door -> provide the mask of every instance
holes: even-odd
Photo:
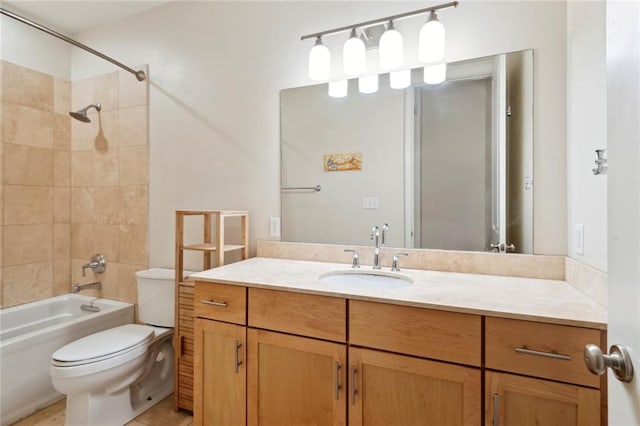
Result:
[[[392,425],[396,426],[425,425],[447,426],[452,425],[479,425],[481,421],[481,374],[479,369],[450,364],[372,350],[349,347],[349,426]]]
[[[594,389],[573,385],[509,374],[486,371],[485,376],[486,387],[485,398],[485,422],[487,426],[493,425],[514,426],[534,426],[538,425],[555,426],[600,426],[600,392]]]
[[[199,426],[218,425],[240,426],[246,423],[246,388],[245,339],[246,327],[216,321],[197,318],[195,322],[195,371],[201,372],[194,377],[194,424]]]
[[[640,2],[606,1],[607,48],[607,120],[609,169],[607,178],[608,206],[608,273],[609,283],[608,306],[608,344],[619,344],[628,347],[634,365],[635,377],[631,383],[623,383],[615,379],[610,369],[608,388],[609,422],[610,426],[640,425],[640,205],[640,14]]]
[[[249,328],[247,333],[248,347],[248,424],[266,426],[297,425],[346,425],[346,375],[345,371],[346,353],[346,345]]]

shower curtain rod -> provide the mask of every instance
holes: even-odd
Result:
[[[138,81],[143,81],[146,79],[146,75],[144,71],[140,70],[137,71],[106,55],[98,51],[45,26],[41,25],[19,15],[0,7],[0,13],[23,23],[46,33],[82,49],[107,61],[135,75]]]

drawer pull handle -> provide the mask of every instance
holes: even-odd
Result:
[[[499,394],[495,393],[494,395],[493,393],[493,426],[499,426]]]
[[[334,373],[335,387],[335,399],[339,401],[339,395],[341,387],[340,382],[340,377],[339,372],[340,368],[340,364],[337,360],[335,363]]]
[[[227,302],[219,302],[212,300],[201,300],[201,303],[209,305],[211,305],[219,307],[226,307],[228,306]]]
[[[351,366],[351,405],[355,405],[356,402],[355,399],[357,391],[356,390],[356,374],[357,370],[356,370],[355,366]]]
[[[239,372],[239,367],[241,363],[242,365],[242,361],[239,361],[239,348],[243,347],[242,346],[237,339],[236,341],[235,339],[235,358],[234,363],[235,361],[234,370],[237,375]]]
[[[540,356],[545,357],[561,360],[570,361],[571,357],[567,355],[550,352],[538,351],[529,349],[525,346],[521,347],[516,347],[515,352],[523,354]]]

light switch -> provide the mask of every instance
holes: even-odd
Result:
[[[269,222],[270,226],[270,236],[273,237],[279,238],[280,236],[280,218],[278,217],[271,217]]]
[[[575,250],[577,254],[584,255],[584,225],[580,224],[576,224],[575,231]]]
[[[365,209],[377,209],[379,206],[379,201],[378,197],[364,197],[362,201],[362,208]]]

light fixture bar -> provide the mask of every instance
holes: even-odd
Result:
[[[366,28],[378,24],[387,22],[391,20],[396,20],[427,13],[445,8],[456,7],[458,6],[458,1],[455,1],[446,3],[426,8],[400,14],[385,17],[337,28],[311,34],[301,36],[301,40],[312,38],[316,38],[321,36],[339,33],[341,32],[350,31],[355,28]]]

